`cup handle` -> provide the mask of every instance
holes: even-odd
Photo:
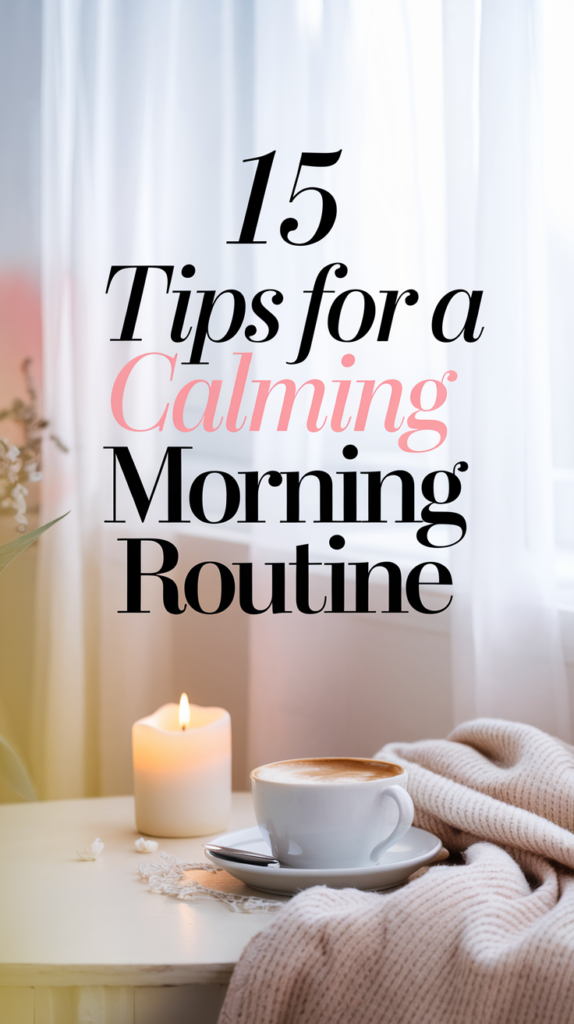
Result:
[[[399,814],[398,822],[395,828],[387,838],[375,846],[371,853],[370,860],[376,863],[383,852],[401,839],[412,825],[414,814],[414,807],[412,799],[405,788],[396,784],[385,789],[382,794],[383,799],[389,797],[393,799],[398,806]]]

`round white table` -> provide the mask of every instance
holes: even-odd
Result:
[[[203,861],[202,839],[162,839],[157,854],[138,854],[134,847],[136,833],[132,796],[0,805],[0,1021],[10,1024],[115,1024],[215,1024],[233,968],[248,941],[272,920],[272,915],[235,913],[216,901],[187,902],[149,892],[139,876],[138,864],[155,859],[162,849],[186,862]],[[250,794],[234,794],[230,830],[255,825]],[[97,835],[106,846],[97,861],[79,861],[75,850],[89,845]]]

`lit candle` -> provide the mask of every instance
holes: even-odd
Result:
[[[231,807],[231,723],[229,713],[221,708],[190,705],[186,694],[182,694],[180,705],[170,703],[161,707],[153,714],[136,722],[132,728],[132,742],[137,830],[148,835],[170,837],[187,837],[212,834],[227,829]]]

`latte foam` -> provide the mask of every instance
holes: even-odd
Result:
[[[352,758],[311,758],[277,762],[256,768],[252,774],[255,779],[270,782],[303,784],[332,783],[340,784],[375,781],[401,775],[404,771],[399,765],[370,759]]]

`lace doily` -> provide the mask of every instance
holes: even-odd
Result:
[[[224,904],[233,912],[242,913],[267,913],[279,910],[289,896],[273,898],[256,895],[250,888],[221,868],[217,868],[206,862],[190,863],[180,862],[173,856],[161,851],[160,862],[139,864],[139,872],[142,880],[147,881],[149,891],[187,901],[194,901],[202,899],[215,900]],[[448,858],[449,853],[444,847],[430,863],[416,870],[407,880],[386,890],[388,893],[425,874],[433,864]]]
[[[147,881],[149,891],[187,901],[194,901],[202,899],[215,900],[224,904],[233,912],[242,913],[264,913],[273,912],[280,909],[286,898],[270,898],[263,896],[254,895],[250,889],[223,869],[211,865],[206,862],[188,863],[178,861],[176,857],[162,852],[160,862],[139,864],[139,872],[142,880]],[[196,875],[202,875],[200,881]]]

